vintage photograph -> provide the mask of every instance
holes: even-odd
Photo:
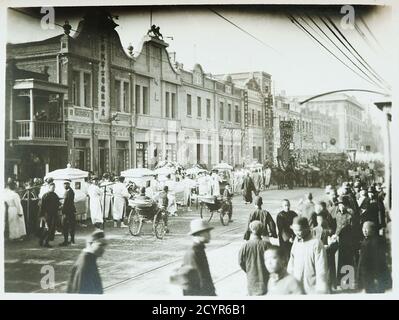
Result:
[[[233,298],[285,295],[331,295],[392,294],[391,217],[392,198],[391,149],[392,98],[394,29],[392,7],[388,5],[202,5],[114,6],[53,7],[7,7],[3,126],[4,163],[0,207],[4,228],[4,293],[121,295],[129,299],[144,297],[183,299],[187,296]]]

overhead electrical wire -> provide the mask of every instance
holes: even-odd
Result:
[[[296,25],[300,30],[304,32],[321,46],[346,67],[349,69],[364,80],[375,86],[376,84],[371,81],[360,74],[354,69],[351,67],[336,55],[328,48],[322,43],[312,34],[298,21],[292,15],[288,15],[288,17],[294,25]]]
[[[310,19],[322,33],[344,56],[361,72],[371,81],[374,83],[376,84],[374,85],[380,86],[379,84],[372,79],[370,78],[368,74],[364,72],[364,70],[359,67],[346,53],[342,51],[342,50],[320,27],[311,17],[307,15],[308,19]],[[300,19],[310,27],[313,31],[319,35],[320,35],[304,18],[300,16]]]
[[[316,26],[329,41],[344,55],[356,68],[377,85],[382,88],[386,88],[382,80],[376,75],[358,58],[354,55],[353,54],[328,26],[329,25],[326,25],[329,30],[334,34],[341,43],[356,59],[377,81],[376,83],[374,79],[373,79],[355,62],[339,47],[337,43],[332,40],[326,33],[317,23],[313,18],[308,15],[306,15],[311,22]],[[303,21],[307,24],[314,30],[314,29],[306,20],[302,18]],[[323,20],[322,21],[325,23]],[[379,83],[381,84],[376,84]]]
[[[391,88],[391,86],[381,77],[377,74],[377,73],[367,62],[354,47],[351,43],[339,29],[329,16],[325,18],[329,21],[332,26],[345,41],[351,48],[360,58],[377,76],[381,79],[380,81],[384,83],[390,90]]]
[[[281,55],[283,54],[268,44],[251,33],[241,27],[235,23],[218,12],[211,8],[208,8],[209,10],[218,16],[234,26],[235,27],[246,34],[259,42],[270,49],[274,50],[277,53]]]

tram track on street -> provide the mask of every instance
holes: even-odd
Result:
[[[122,280],[104,287],[104,291],[106,291],[127,283],[158,270],[164,268],[177,262],[182,260],[182,255],[181,257],[174,259],[168,261],[162,264],[141,272]],[[234,227],[224,230],[222,228],[218,229],[222,232],[215,233],[213,240],[219,240],[218,238],[223,235],[244,228],[246,224],[245,223],[241,223]],[[113,264],[104,268],[100,268],[100,272],[103,273],[122,266],[127,263],[124,261],[117,264]],[[209,250],[209,252],[219,249],[230,244],[232,242],[228,242],[222,245],[218,245]],[[169,245],[172,246],[179,243],[182,237],[178,237],[169,242]],[[67,280],[55,284],[53,288],[58,288],[65,285],[69,282]],[[47,290],[43,289],[39,289],[32,292],[34,293],[47,293]],[[157,254],[147,256],[148,259],[152,259],[158,257],[158,254]]]
[[[178,262],[182,260],[182,257],[178,257],[180,258],[173,259],[161,265],[157,266],[145,271],[141,272],[137,274],[115,283],[104,287],[104,291],[110,290],[115,288],[121,285],[123,285],[131,281],[133,281],[137,279],[153,272],[171,265]],[[217,234],[213,239],[215,239],[219,236],[230,232],[235,231],[244,227],[245,225],[243,222],[241,225],[224,231]],[[216,246],[209,250],[209,252],[222,248],[231,244],[231,242],[224,243],[226,244]],[[235,273],[237,272],[236,270]]]

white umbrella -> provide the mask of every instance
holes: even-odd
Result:
[[[125,177],[126,178],[139,178],[147,176],[151,176],[155,175],[154,171],[151,170],[147,168],[135,168],[133,169],[129,169],[121,172],[121,176]]]
[[[88,172],[76,168],[72,168],[70,164],[68,164],[66,169],[58,169],[54,171],[48,173],[44,178],[45,180],[48,178],[52,178],[55,180],[64,180],[68,179],[73,180],[80,179],[88,177]]]
[[[212,168],[214,169],[221,170],[232,170],[233,168],[233,167],[226,163],[220,163],[216,165]]]

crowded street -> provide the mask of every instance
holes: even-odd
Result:
[[[183,255],[190,242],[188,234],[190,220],[200,217],[194,207],[192,212],[179,211],[179,216],[170,218],[170,233],[162,240],[158,240],[152,235],[150,225],[144,226],[143,234],[138,237],[132,237],[127,229],[112,229],[112,223],[107,224],[105,231],[110,242],[103,259],[99,259],[99,267],[104,284],[105,292],[120,293],[120,289],[127,290],[131,295],[166,293],[175,289],[169,282],[170,268],[180,264]],[[85,247],[86,237],[94,230],[93,226],[78,230],[76,237],[76,243],[75,247],[49,249],[45,251],[38,247],[36,236],[26,242],[14,243],[8,243],[5,248],[5,287],[8,292],[36,292],[45,293],[56,292],[61,293],[65,292],[70,270],[80,252]],[[237,246],[241,245],[248,221],[248,217],[254,206],[243,204],[241,196],[235,196],[233,200],[234,211],[233,222],[226,227],[221,225],[218,217],[214,216],[211,225],[215,227],[212,234],[212,240],[209,246],[209,251],[217,253],[212,260],[218,263],[211,270],[215,272],[216,281],[220,280],[220,291],[224,286],[231,287],[231,282],[223,280],[239,273],[239,266],[237,262]],[[275,188],[261,193],[265,203],[265,208],[275,217],[281,208],[281,200],[287,197],[297,202],[309,190],[317,197],[323,194],[322,189],[301,189],[280,191]],[[43,275],[39,272],[44,265],[54,265],[56,286],[54,290],[42,290],[40,284],[40,280]],[[243,294],[238,290],[245,290],[245,278],[243,283],[237,285],[236,294]],[[159,283],[157,287],[149,286],[147,282],[152,280],[154,284]],[[58,235],[55,240],[61,241],[62,235]]]
[[[386,35],[391,15],[389,7],[366,10],[362,6],[328,7],[266,6],[256,7],[161,7],[84,7],[8,8],[5,108],[4,188],[0,190],[0,214],[4,223],[4,290],[8,293],[61,294],[84,294],[137,299],[144,297],[230,297],[300,295],[384,294],[393,291],[391,234],[393,181],[391,88],[389,76],[393,70],[380,52],[375,59],[364,42],[367,32],[389,45]],[[348,63],[358,68],[366,82],[360,82],[359,75]],[[260,41],[259,34],[268,35]]]

